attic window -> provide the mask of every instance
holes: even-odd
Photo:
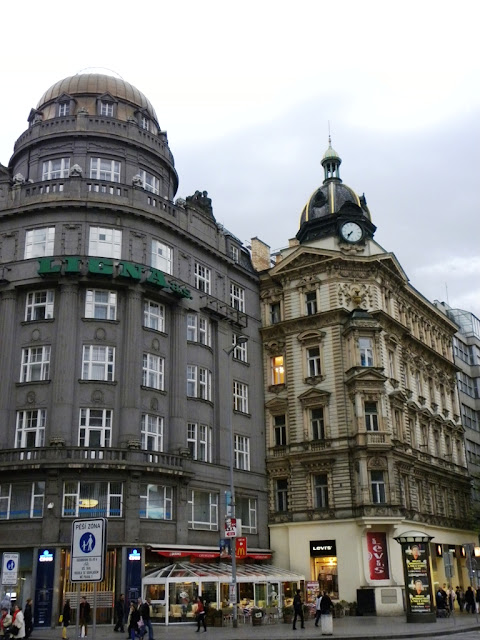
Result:
[[[232,259],[235,263],[238,263],[239,261],[239,251],[238,247],[232,244],[231,246],[230,244],[230,255]]]
[[[143,116],[142,115],[141,122],[141,126],[143,130],[149,131],[150,129],[150,121],[147,117]]]
[[[100,105],[100,115],[109,117],[113,117],[114,113],[114,107],[113,103],[104,101],[102,101]]]
[[[67,102],[63,102],[58,105],[58,115],[59,117],[66,116],[70,114],[70,104]]]

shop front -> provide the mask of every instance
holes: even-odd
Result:
[[[314,540],[310,542],[310,556],[313,567],[313,574],[318,582],[318,588],[323,594],[324,590],[332,599],[337,599],[339,592],[337,562],[336,540]]]
[[[142,581],[144,597],[150,597],[152,601],[153,622],[167,624],[191,622],[195,615],[195,601],[198,595],[208,602],[211,608],[227,610],[232,607],[230,596],[231,565],[226,563],[196,563],[187,561],[172,564],[149,574]],[[303,584],[304,576],[270,565],[252,564],[237,565],[237,599],[240,614],[247,613],[254,606],[261,608],[287,606],[292,603],[295,590]]]

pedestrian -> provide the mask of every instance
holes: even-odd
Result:
[[[63,623],[62,632],[62,640],[68,640],[68,632],[67,630],[70,624],[71,619],[71,615],[70,600],[66,598],[62,612],[62,625]]]
[[[130,640],[136,640],[137,636],[140,631],[139,625],[140,619],[140,613],[138,607],[136,603],[132,601],[130,604],[130,608],[128,618],[128,625],[127,629],[129,634]]]
[[[475,598],[476,602],[476,611],[478,614],[480,607],[480,585],[476,590]]]
[[[81,637],[88,637],[88,625],[90,622],[90,615],[91,609],[90,605],[87,600],[86,596],[82,596],[79,609],[79,621],[81,629]]]
[[[321,611],[321,625],[322,635],[333,635],[333,619],[331,613],[333,606],[332,600],[325,590],[323,594],[320,607]]]
[[[196,607],[197,632],[201,631],[200,630],[200,626],[203,625],[204,631],[205,632],[207,631],[206,620],[206,612],[202,597],[198,596],[196,601],[197,609]]]
[[[460,611],[463,611],[464,605],[464,593],[462,588],[458,586],[457,586],[456,590],[457,600]]]
[[[1,610],[0,625],[0,637],[4,637],[5,631],[9,628],[12,623],[12,617],[9,610],[6,606],[2,606]]]
[[[19,639],[25,638],[25,626],[24,615],[20,607],[16,602],[13,609],[12,622],[12,626],[17,628],[18,632],[14,636]]]
[[[124,632],[125,604],[125,597],[123,593],[122,593],[117,601],[116,600],[114,613],[115,615],[115,623],[114,632],[119,632],[120,630],[123,634]]]
[[[318,627],[318,623],[320,619],[321,615],[321,605],[322,595],[320,591],[318,591],[317,594],[315,605],[316,610],[315,619],[315,626]]]
[[[297,589],[296,594],[293,601],[294,613],[293,626],[293,630],[296,630],[296,622],[298,617],[300,617],[301,627],[303,629],[305,628],[304,621],[303,608],[303,604],[301,596],[301,592],[300,589]]]
[[[476,610],[475,603],[475,596],[471,586],[468,586],[466,591],[465,594],[465,609],[467,613],[470,612],[473,614]]]
[[[32,599],[28,597],[24,610],[25,632],[25,638],[29,638],[33,630],[33,618],[32,603]]]
[[[149,640],[154,640],[152,623],[151,620],[151,600],[148,596],[143,603],[140,608],[140,615],[143,620],[146,629],[148,629],[149,636]]]

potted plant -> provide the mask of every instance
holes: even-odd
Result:
[[[294,611],[293,605],[288,605],[283,608],[283,621],[288,624],[292,624],[293,621]]]

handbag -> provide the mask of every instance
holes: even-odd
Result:
[[[19,632],[20,628],[12,624],[12,626],[9,630],[10,634],[14,636],[17,636]]]
[[[63,621],[63,615],[62,613],[59,617],[59,623],[62,623]]]

